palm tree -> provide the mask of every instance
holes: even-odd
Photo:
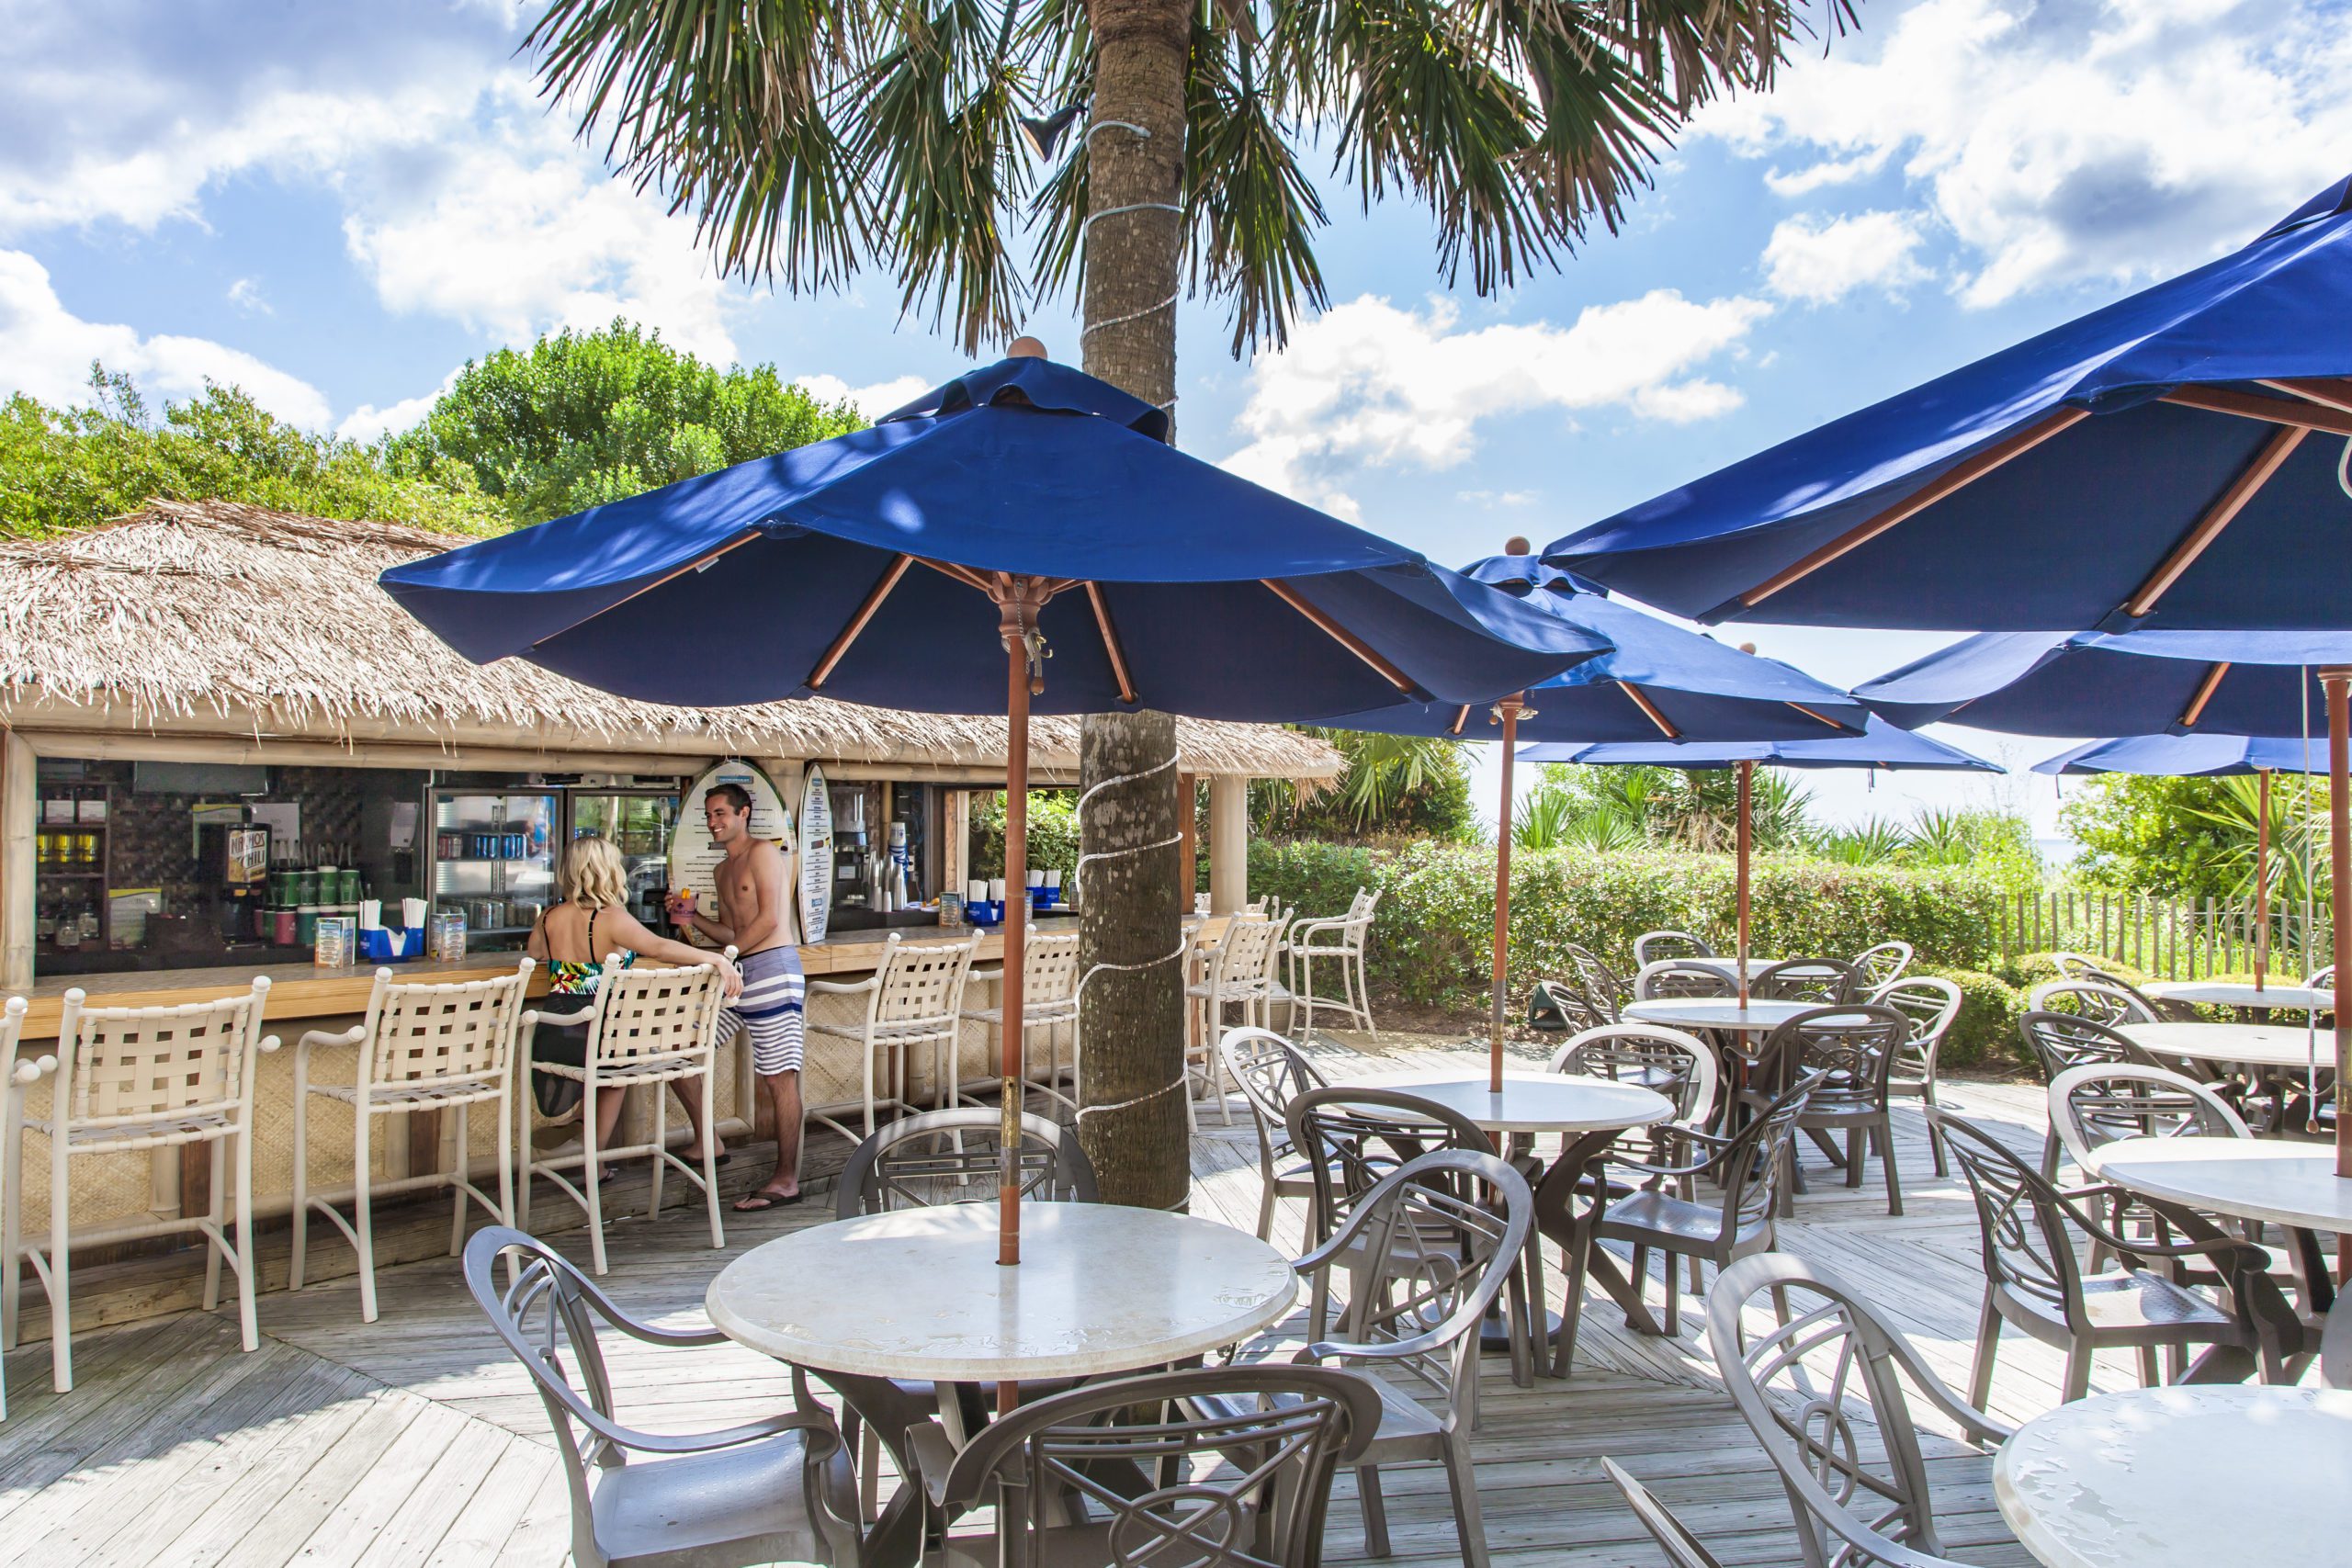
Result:
[[[1612,229],[1669,137],[1697,106],[1725,91],[1765,88],[1805,27],[1806,0],[943,0],[928,5],[813,0],[555,0],[527,37],[544,91],[574,109],[624,175],[690,213],[723,270],[797,291],[838,287],[863,266],[895,274],[909,310],[952,327],[968,353],[1009,336],[1035,299],[1076,288],[1082,300],[1082,367],[1148,401],[1173,409],[1176,302],[1188,288],[1227,307],[1235,353],[1282,341],[1299,312],[1326,302],[1314,242],[1328,218],[1300,152],[1329,146],[1336,178],[1369,202],[1401,196],[1430,209],[1441,276],[1487,294],[1564,255],[1597,223]],[[1176,946],[1176,867],[1120,874],[1122,901],[1084,899],[1088,966],[1105,965],[1086,993],[1088,1102],[1132,1107],[1087,1118],[1084,1137],[1110,1200],[1172,1207],[1186,1195],[1181,1105],[1160,1089],[1181,1077],[1178,983],[1160,957]],[[1175,840],[1174,771],[1160,767],[1148,788],[1122,786],[1084,826],[1091,851],[1147,847]],[[1133,715],[1091,717],[1084,753],[1150,769],[1172,755],[1172,729]],[[1831,28],[1850,24],[1852,0],[1821,0]],[[1011,248],[1023,226],[1035,234],[1028,265]]]

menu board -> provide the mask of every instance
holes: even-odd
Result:
[[[710,839],[705,822],[705,802],[710,788],[724,783],[741,785],[752,799],[750,829],[753,837],[773,841],[788,858],[794,852],[792,818],[775,784],[756,764],[738,759],[719,762],[697,777],[683,800],[676,827],[670,839],[668,884],[673,892],[694,892],[700,911],[717,915],[716,868],[725,854]],[[704,946],[716,945],[697,933],[685,933],[687,939]]]
[[[815,943],[823,941],[828,931],[833,874],[832,835],[828,785],[820,767],[812,763],[806,770],[800,823],[802,857],[798,897],[804,942]]]

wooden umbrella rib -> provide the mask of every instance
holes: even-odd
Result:
[[[2184,387],[2163,394],[2161,400],[2174,405],[2234,416],[2306,431],[2314,431],[2352,437],[2352,412],[2320,406],[2318,402],[2257,396],[2216,387]]]
[[[901,552],[878,579],[854,615],[810,672],[804,684],[812,692],[820,689],[869,623],[916,558]]]
[[[1139,699],[1133,684],[1123,649],[1100,584],[1090,580],[1083,584],[1117,684],[1121,702],[1130,705],[1137,703]]]
[[[1463,705],[1458,711],[1455,720],[1449,729],[1452,734],[1457,737],[1462,735],[1474,705]]]
[[[1789,700],[1786,705],[1796,711],[1835,730],[1843,732],[1847,727],[1838,721],[1830,717],[1805,705]]]
[[[1633,682],[1621,681],[1615,683],[1651,721],[1669,741],[1681,739],[1680,732],[1663,714],[1650,698]]]
[[[1281,580],[1260,579],[1264,587],[1395,686],[1401,694],[1414,695],[1415,684],[1390,662]]]
[[[1738,597],[1741,604],[1750,608],[2035,447],[2087,417],[2087,411],[2066,407],[1966,459],[1900,502],[1811,552]]]
[[[2309,380],[2278,380],[2263,379],[2255,384],[2327,408],[2352,414],[2352,388],[2340,381]]]
[[[2279,429],[2193,526],[2159,567],[2123,604],[2124,612],[2134,619],[2145,616],[2276,473],[2310,432],[2300,425]]]
[[[987,577],[960,564],[917,557],[914,560],[995,599],[999,587]]]
[[[2219,683],[2231,668],[2229,661],[2218,661],[2211,665],[2178,720],[2183,728],[2192,728],[2199,723]]]

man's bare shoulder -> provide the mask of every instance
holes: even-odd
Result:
[[[757,873],[766,873],[782,869],[784,863],[784,856],[780,847],[771,840],[762,840],[754,842],[750,852],[751,867]]]

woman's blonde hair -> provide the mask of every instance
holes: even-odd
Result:
[[[593,834],[575,838],[565,851],[559,876],[559,887],[564,900],[589,910],[627,905],[628,893],[626,867],[617,851],[608,840]]]

